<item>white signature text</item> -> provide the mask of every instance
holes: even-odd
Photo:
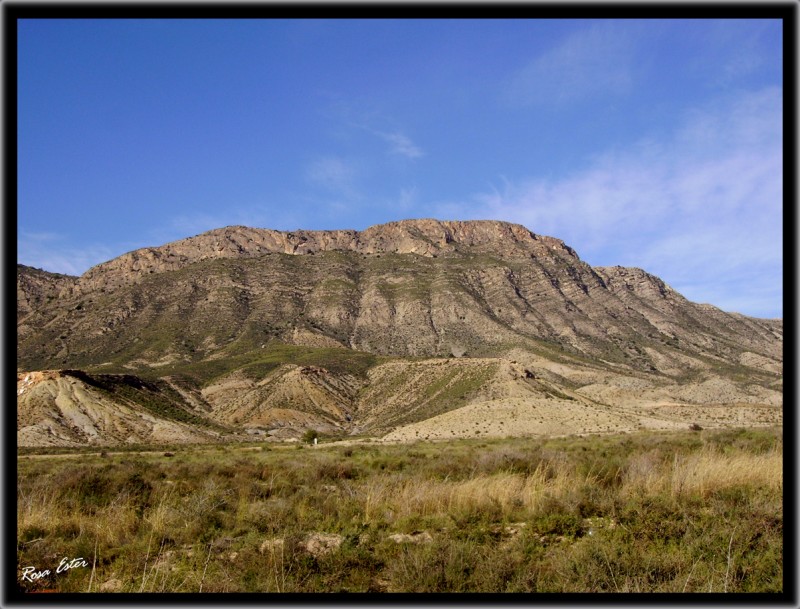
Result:
[[[21,581],[26,581],[33,582],[51,575],[50,569],[40,570],[33,566],[23,567]],[[63,557],[55,572],[59,574],[75,568],[87,567],[89,563],[81,557],[70,559]]]

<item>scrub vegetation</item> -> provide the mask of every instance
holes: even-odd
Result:
[[[540,439],[466,440],[389,445],[376,442],[301,444],[177,446],[164,451],[48,454],[21,454],[18,469],[18,585],[23,591],[196,592],[777,592],[783,591],[782,428],[751,430],[709,430]],[[26,566],[51,573],[29,583],[20,577]],[[85,561],[86,565],[56,573],[61,558]]]

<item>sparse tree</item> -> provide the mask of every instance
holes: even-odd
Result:
[[[318,439],[319,435],[317,431],[313,429],[309,429],[304,433],[303,438],[303,442],[310,444],[314,444],[314,441]]]

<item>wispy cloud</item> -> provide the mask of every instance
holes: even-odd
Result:
[[[514,75],[504,95],[506,101],[515,105],[544,104],[550,105],[571,102],[589,97],[595,98],[600,95],[612,95],[627,92],[633,83],[632,65],[633,55],[629,28],[622,28],[611,23],[598,23],[571,34],[558,44],[534,59]]]
[[[701,109],[686,117],[683,127],[667,141],[642,140],[628,150],[609,152],[594,159],[588,166],[560,180],[533,179],[504,182],[502,188],[475,195],[464,207],[470,217],[493,217],[522,223],[533,231],[563,238],[592,264],[639,266],[660,276],[692,300],[705,300],[730,311],[744,303],[743,295],[772,286],[772,308],[763,307],[763,292],[753,299],[752,314],[773,315],[780,310],[780,288],[782,280],[782,213],[781,90],[768,89]],[[443,204],[438,211],[444,215],[453,213],[453,204]]]
[[[330,110],[342,125],[350,129],[367,133],[378,138],[388,144],[388,153],[411,159],[415,159],[425,156],[424,150],[407,135],[398,123],[396,119],[373,105],[347,102],[340,99],[331,105]]]
[[[383,139],[390,144],[390,153],[400,155],[412,159],[423,157],[425,153],[416,145],[412,141],[409,137],[399,132],[394,132],[390,133],[379,131],[369,130],[375,135]]]
[[[94,244],[88,244],[77,247],[66,242],[63,236],[53,233],[39,233],[20,230],[18,235],[17,250],[17,257],[19,263],[53,272],[78,276],[92,266],[108,260],[129,250],[126,249],[112,250],[109,246]]]

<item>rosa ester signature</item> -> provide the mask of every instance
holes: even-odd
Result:
[[[51,571],[47,569],[39,571],[33,566],[23,567],[21,579],[23,581],[34,582],[39,579],[44,578],[50,575]],[[63,557],[56,570],[56,574],[62,573],[74,568],[87,567],[88,563],[81,557],[70,559]]]

